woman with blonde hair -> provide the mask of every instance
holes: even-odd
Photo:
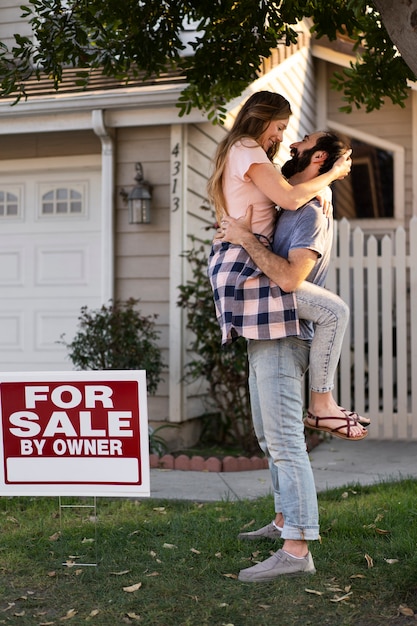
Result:
[[[284,336],[299,334],[299,319],[311,320],[315,325],[310,354],[310,375],[311,391],[308,426],[329,432],[344,439],[361,440],[368,434],[360,423],[363,418],[338,406],[332,395],[335,374],[340,355],[342,342],[349,316],[349,308],[338,296],[323,288],[305,281],[295,292],[287,293],[258,270],[245,250],[239,246],[215,240],[210,255],[208,273],[213,290],[217,316],[222,332],[222,346],[227,345],[240,336],[250,339],[278,339]],[[235,218],[244,217],[248,207],[252,207],[252,232],[269,247],[276,227],[277,211],[275,207],[295,211],[313,198],[326,196],[325,188],[335,180],[345,177],[350,171],[351,163],[349,146],[342,142],[338,145],[331,162],[327,159],[327,170],[306,182],[292,186],[273,163],[291,116],[290,104],[282,95],[262,90],[254,94],[247,100],[239,112],[231,129],[219,144],[214,163],[214,170],[208,184],[209,197],[215,209],[218,225],[228,216]]]

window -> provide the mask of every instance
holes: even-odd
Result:
[[[19,213],[19,200],[18,196],[13,193],[4,190],[0,190],[0,218],[5,217],[18,217]]]
[[[43,216],[54,215],[78,215],[82,214],[84,210],[83,195],[80,191],[70,188],[59,187],[43,194],[41,204],[41,213]]]
[[[395,217],[394,204],[394,152],[356,139],[351,139],[352,151],[352,167],[350,176],[340,181],[335,181],[333,186],[334,198],[334,213],[336,220],[344,217],[352,219],[391,218]]]

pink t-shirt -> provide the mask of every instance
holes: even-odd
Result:
[[[231,217],[238,218],[244,216],[249,205],[253,205],[252,232],[265,236],[271,239],[273,235],[276,213],[275,205],[251,180],[246,174],[252,164],[263,163],[271,163],[262,147],[253,139],[248,138],[235,143],[229,150],[223,177],[223,189],[228,212]]]

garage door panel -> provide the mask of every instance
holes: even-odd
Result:
[[[36,284],[40,286],[84,285],[88,285],[90,276],[89,259],[89,251],[86,245],[85,247],[59,248],[50,248],[42,249],[37,251],[36,267]]]
[[[7,286],[22,286],[24,283],[24,273],[25,257],[23,249],[15,249],[17,248],[7,249],[3,248],[0,252],[0,287]]]
[[[21,311],[0,311],[0,353],[3,354],[10,351],[14,353],[18,352],[22,353],[24,348],[24,313]]]

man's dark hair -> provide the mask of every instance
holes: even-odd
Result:
[[[289,178],[296,173],[304,171],[310,165],[312,157],[315,152],[321,151],[326,152],[328,156],[321,166],[318,173],[319,175],[325,173],[331,169],[337,159],[345,153],[350,147],[349,142],[343,137],[334,133],[325,131],[317,140],[315,145],[310,149],[306,150],[301,154],[293,154],[291,159],[284,164],[281,169],[283,175],[287,178]]]
[[[328,156],[326,160],[319,169],[319,174],[323,174],[330,170],[338,158],[343,155],[346,151],[350,149],[350,145],[346,138],[331,132],[326,131],[325,134],[319,137],[314,148],[311,149],[310,158],[317,151],[323,151],[327,152]]]

